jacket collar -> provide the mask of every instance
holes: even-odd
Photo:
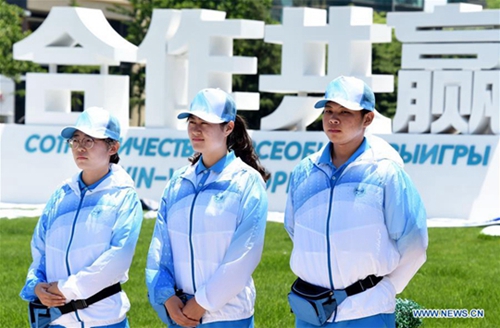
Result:
[[[334,167],[331,157],[331,153],[333,145],[333,142],[328,142],[319,153],[319,157],[317,158],[316,165],[328,165]],[[370,148],[372,148],[366,138],[364,138],[361,144],[358,148],[342,166],[346,166],[353,162]]]
[[[201,156],[199,160],[195,165],[195,170],[196,174],[198,174],[206,170],[210,170],[216,173],[220,174],[236,157],[233,151],[231,151],[228,153],[212,166],[213,167],[207,168],[203,163],[203,156]]]
[[[184,172],[180,174],[180,177],[189,180],[194,184],[196,181],[196,175],[207,170],[209,170],[217,174],[220,174],[227,167],[235,161],[236,157],[233,151],[231,151],[222,158],[215,164],[211,167],[207,169],[202,161],[202,157],[193,165],[189,165]]]
[[[79,187],[80,191],[82,191],[85,189],[92,191],[103,181],[108,178],[111,174],[111,169],[109,169],[107,173],[100,179],[94,183],[90,185],[86,185],[83,180],[82,177],[83,172],[79,172],[81,173],[78,175],[78,180],[77,180]]]
[[[134,182],[130,176],[120,165],[116,164],[110,164],[110,168],[108,173],[101,179],[97,182],[86,188],[91,192],[103,190],[118,187],[123,188],[134,187]],[[80,197],[81,191],[80,193],[81,187],[80,186],[81,172],[79,172],[70,179],[64,182]]]

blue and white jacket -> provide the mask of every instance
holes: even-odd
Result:
[[[201,159],[194,165],[187,166],[175,172],[164,191],[147,260],[146,279],[150,302],[161,318],[165,317],[164,302],[175,294],[174,288],[182,289],[185,293],[194,294],[197,301],[206,311],[202,318],[203,323],[240,320],[253,316],[256,293],[251,275],[259,263],[263,248],[268,203],[264,182],[260,174],[231,152],[209,169],[205,168]]]
[[[285,215],[285,228],[294,242],[290,263],[292,270],[297,276],[310,283],[327,288],[343,289],[371,274],[385,277],[375,287],[347,298],[339,305],[336,321],[351,320],[383,313],[392,313],[395,309],[395,295],[403,290],[410,280],[425,261],[428,241],[425,210],[420,197],[409,177],[403,170],[401,158],[393,148],[380,138],[372,136],[369,140],[365,139],[358,149],[345,164],[338,168],[333,167],[330,154],[332,144],[328,143],[322,150],[302,160],[292,173]]]
[[[90,186],[84,186],[79,173],[58,188],[47,204],[36,226],[31,243],[33,261],[29,269],[25,285],[20,294],[25,301],[36,300],[35,287],[40,282],[58,282],[58,287],[67,300],[85,299],[105,288],[118,282],[123,283],[128,280],[128,271],[132,261],[141,226],[143,216],[142,207],[131,178],[120,165],[111,164],[109,173],[99,181]],[[125,319],[130,303],[124,291],[97,302],[85,309],[66,314],[55,320],[52,324],[78,328],[108,325],[118,323]]]

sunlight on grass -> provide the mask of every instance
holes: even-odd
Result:
[[[485,319],[424,319],[424,327],[500,327],[500,314],[498,303],[500,299],[500,288],[498,284],[500,273],[500,238],[484,238],[479,235],[480,228],[437,228],[429,230],[430,242],[427,262],[417,274],[403,293],[397,297],[413,300],[426,309],[485,309]],[[290,312],[286,298],[294,277],[289,268],[289,258],[292,244],[281,224],[271,222],[267,225],[265,248],[262,260],[254,275],[257,290],[256,313],[255,321],[257,328],[272,328],[293,327],[293,316]],[[19,298],[18,294],[24,283],[27,270],[31,260],[30,249],[30,239],[37,219],[0,220],[0,254],[2,270],[0,272],[0,327],[27,327],[27,304]],[[130,280],[123,286],[133,304],[129,316],[131,327],[147,328],[164,327],[148,303],[144,275],[146,256],[153,230],[154,220],[144,220],[144,222],[132,267],[129,273]]]

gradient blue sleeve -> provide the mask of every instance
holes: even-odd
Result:
[[[253,176],[247,184],[243,195],[239,213],[241,217],[240,223],[237,227],[221,264],[206,284],[197,290],[195,296],[198,303],[207,310],[213,312],[219,309],[243,290],[255,269],[260,261],[263,249],[268,207],[268,201],[264,183],[258,176]]]
[[[59,280],[58,285],[61,292],[69,299],[85,299],[95,294],[105,288],[118,282],[125,282],[120,280],[129,269],[133,258],[137,241],[139,237],[143,217],[142,206],[135,190],[129,189],[124,196],[117,213],[117,218],[112,230],[109,248],[98,257],[91,265],[84,268],[77,273],[71,275],[65,279]]]
[[[289,185],[287,198],[284,215],[284,227],[288,234],[293,241],[294,231],[295,220],[294,215],[295,217],[295,211],[293,201],[293,193],[295,189],[294,176],[295,178],[295,172],[292,172],[290,179],[290,183]]]
[[[45,239],[49,216],[51,211],[50,210],[53,206],[57,193],[55,193],[50,199],[37,223],[32,237],[31,244],[32,262],[29,268],[25,284],[20,293],[21,298],[26,301],[33,301],[38,298],[35,293],[35,288],[38,283],[47,282],[46,274],[45,251]]]
[[[165,198],[162,198],[159,209],[151,243],[148,254],[146,268],[146,282],[149,300],[154,309],[158,311],[164,311],[163,303],[175,294],[175,281],[172,250],[167,227],[167,206]],[[160,318],[163,314],[159,312]]]
[[[409,176],[400,168],[394,164],[388,178],[385,188],[385,215],[386,223],[390,238],[394,240],[395,244],[400,255],[400,262],[396,269],[387,276],[389,280],[393,285],[397,293],[401,293],[406,286],[418,270],[426,260],[426,252],[428,240],[426,220],[427,218],[425,209],[419,194]]]

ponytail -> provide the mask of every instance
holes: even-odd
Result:
[[[247,124],[243,117],[237,114],[234,123],[234,129],[228,137],[226,143],[228,150],[234,151],[235,155],[248,165],[257,170],[265,182],[267,182],[271,175],[260,163],[259,159],[254,149],[252,141],[247,131]],[[188,159],[193,165],[200,159],[201,155],[200,153],[196,153]],[[222,123],[222,126],[228,123]]]
[[[235,152],[235,155],[240,158],[244,162],[256,170],[260,173],[265,182],[270,179],[270,173],[261,165],[258,157],[254,149],[252,141],[247,131],[247,126],[246,122],[242,116],[236,114],[235,124],[234,128],[232,132],[227,139],[227,147]]]

